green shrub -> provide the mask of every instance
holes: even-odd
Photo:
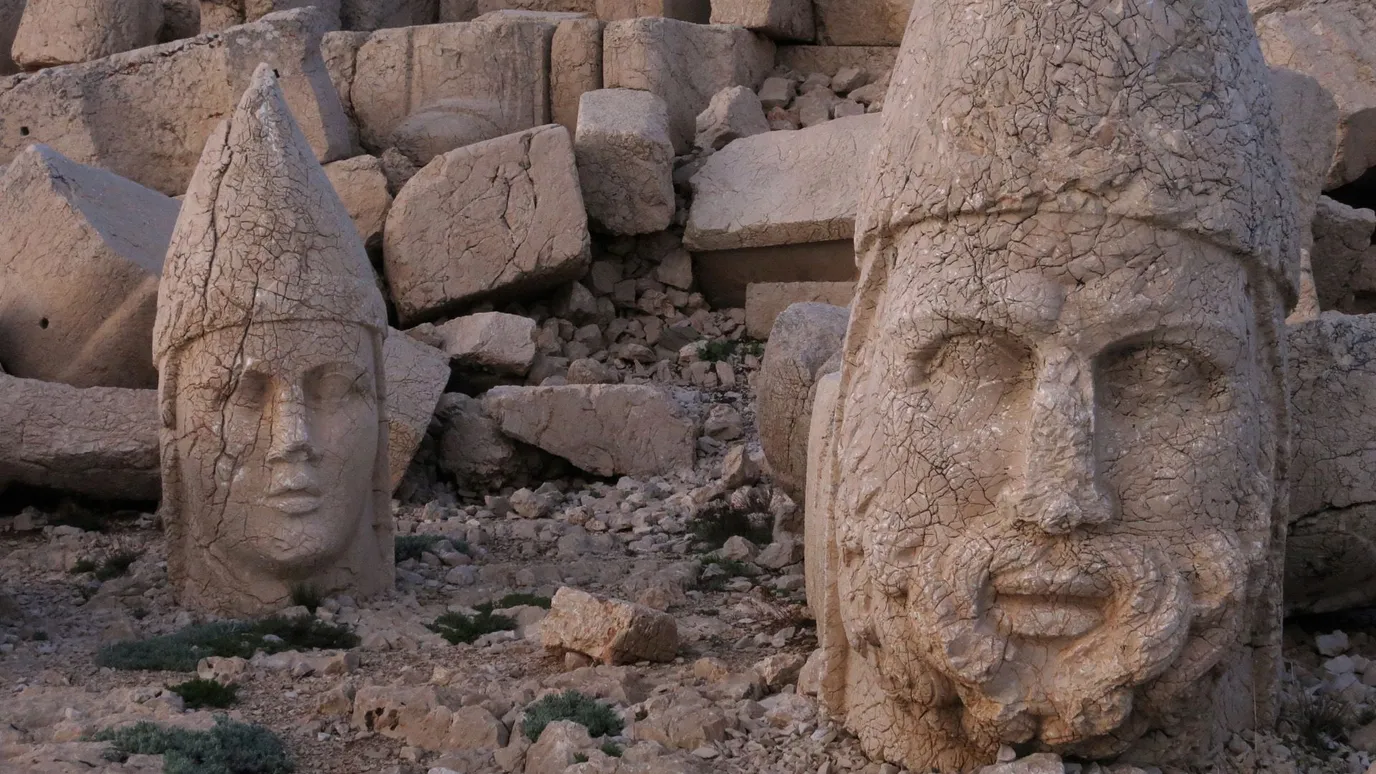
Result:
[[[504,609],[522,606],[530,606],[539,607],[547,610],[551,608],[552,598],[524,593],[512,593],[506,595],[491,605],[493,609]]]
[[[194,671],[199,659],[211,656],[251,658],[256,651],[273,653],[289,650],[306,650],[314,648],[351,648],[358,644],[359,638],[346,628],[304,616],[290,620],[278,617],[263,619],[255,622],[227,621],[191,625],[173,634],[141,640],[118,642],[101,648],[96,655],[96,665],[126,670],[161,671]],[[267,639],[270,635],[278,639]]]
[[[1330,753],[1339,748],[1339,743],[1346,740],[1347,730],[1353,722],[1351,707],[1347,702],[1330,695],[1311,695],[1305,692],[1292,710],[1293,721],[1302,744],[1317,752]]]
[[[104,562],[95,572],[96,580],[105,581],[125,575],[133,562],[141,555],[137,552],[120,552],[109,557]]]
[[[419,560],[423,552],[431,550],[437,544],[445,538],[439,535],[403,535],[394,537],[394,554],[396,563],[400,563],[409,559]]]
[[[237,686],[223,684],[217,681],[198,678],[168,687],[172,692],[181,696],[187,709],[196,709],[204,707],[223,708],[228,707],[237,701]]]
[[[752,340],[738,340],[718,339],[700,345],[699,355],[702,360],[709,362],[717,362],[729,360],[733,356],[738,354],[742,356],[749,355],[761,357],[764,351],[764,346],[763,342]]]
[[[93,735],[92,740],[112,742],[113,747],[106,757],[121,761],[134,754],[165,755],[164,774],[284,774],[293,771],[293,765],[280,739],[261,726],[240,723],[218,716],[214,727],[206,731],[166,728],[146,721],[121,729],[108,729]]]
[[[100,565],[89,559],[81,559],[72,566],[70,573],[74,575],[96,572]]]
[[[737,536],[743,537],[758,545],[765,545],[772,541],[772,520],[767,517],[768,503],[747,503],[747,509],[741,510],[732,507],[729,501],[723,499],[710,502],[702,507],[688,526],[696,538],[713,550],[721,548],[730,537]]]
[[[467,644],[473,642],[483,635],[497,631],[514,630],[517,623],[510,617],[494,614],[492,603],[486,603],[476,608],[478,614],[471,616],[455,612],[449,612],[442,615],[432,624],[428,624],[427,628],[439,634],[451,644]]]
[[[528,739],[533,742],[537,741],[548,723],[561,720],[573,721],[584,726],[591,737],[615,735],[621,732],[625,723],[611,708],[576,690],[569,690],[561,694],[551,694],[531,704],[526,708],[522,728]]]
[[[622,757],[623,752],[623,748],[614,742],[610,741],[606,741],[598,748],[609,757],[618,758]]]
[[[308,609],[312,614],[315,613],[322,601],[322,595],[312,586],[308,584],[296,584],[291,587],[290,594],[291,599],[294,605],[302,606]]]

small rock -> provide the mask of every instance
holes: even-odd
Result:
[[[752,667],[761,677],[769,689],[776,691],[797,681],[806,661],[803,656],[791,653],[778,653],[761,660]]]
[[[1315,639],[1316,648],[1321,655],[1328,656],[1337,656],[1347,651],[1349,647],[1349,639],[1346,633],[1342,631],[1337,631],[1324,635],[1318,635]]]
[[[662,612],[621,600],[601,598],[577,589],[561,587],[553,598],[550,612],[541,626],[541,636],[544,647],[556,650],[571,650],[586,654],[609,665],[634,663],[642,660],[662,662],[672,661],[678,648],[678,634],[674,618]]]
[[[865,71],[856,67],[843,67],[830,81],[830,89],[838,94],[846,94],[868,83],[869,78]]]

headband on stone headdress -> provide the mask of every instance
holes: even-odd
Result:
[[[221,329],[243,327],[253,323],[291,321],[339,321],[357,323],[385,337],[387,329],[384,303],[356,228],[290,112],[270,65],[260,64],[231,118],[212,132],[193,177],[174,230],[161,281],[153,339],[155,364],[194,339]]]
[[[857,219],[857,258],[866,274],[888,238],[915,222],[971,215],[1044,212],[1119,215],[1195,235],[1254,261],[1276,280],[1283,297],[1293,300],[1298,282],[1297,216],[1271,105],[1269,77],[1244,0],[1118,0],[1114,2],[1023,0],[917,0],[885,104],[882,131]]]

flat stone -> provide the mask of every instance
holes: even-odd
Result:
[[[573,135],[577,130],[583,94],[603,88],[603,22],[596,19],[571,19],[559,22],[552,38],[550,84],[551,120],[562,125]]]

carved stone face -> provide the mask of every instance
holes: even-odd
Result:
[[[888,694],[909,708],[912,737],[949,712],[976,747],[1033,741],[1043,747],[1105,755],[1189,712],[1183,704],[1225,654],[1241,647],[1268,549],[1272,482],[1266,443],[1272,439],[1256,320],[1244,265],[1228,250],[1135,221],[1038,215],[1021,222],[980,218],[915,224],[894,246],[900,259],[871,310],[873,321],[859,350],[838,436],[839,599],[849,647],[874,664]]]
[[[188,539],[192,545],[209,547],[210,561],[227,564],[232,573],[251,578],[304,578],[341,557],[363,530],[371,530],[375,465],[379,434],[375,355],[371,333],[361,326],[335,322],[273,322],[217,331],[190,342],[181,353],[176,397],[177,445]]]

